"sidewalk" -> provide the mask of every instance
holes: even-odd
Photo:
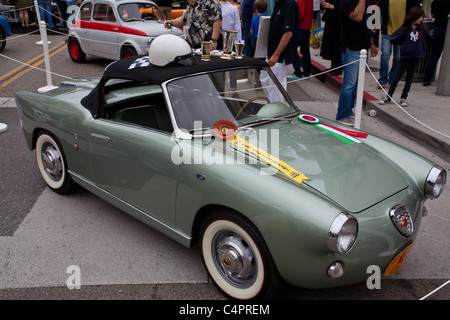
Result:
[[[432,82],[430,86],[424,87],[421,82],[413,83],[408,98],[408,107],[405,108],[398,106],[393,102],[387,105],[379,105],[378,101],[385,97],[383,90],[379,89],[375,80],[370,72],[366,70],[363,112],[370,110],[375,110],[378,117],[389,124],[420,143],[428,147],[441,149],[443,156],[450,157],[450,96],[440,96],[435,94],[437,81]],[[322,72],[330,67],[330,61],[321,59],[319,49],[311,49],[312,67],[312,75],[317,74]],[[317,77],[328,86],[339,92],[342,82],[342,76],[330,76],[326,74]],[[379,76],[379,59],[381,52],[379,52],[378,56],[369,60],[368,65],[377,80]],[[405,83],[401,80],[392,99],[399,102],[401,92]],[[438,79],[440,65],[438,65],[436,79]]]

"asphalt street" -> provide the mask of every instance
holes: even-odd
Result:
[[[205,300],[221,300],[226,298],[210,282],[202,265],[198,248],[187,249],[158,232],[142,224],[81,188],[67,196],[61,196],[48,189],[40,177],[34,158],[35,154],[27,149],[21,133],[19,115],[14,103],[15,92],[19,90],[35,91],[46,83],[42,71],[30,70],[3,86],[6,77],[0,83],[0,122],[8,124],[8,130],[0,135],[0,299],[73,299],[106,300],[110,299]],[[424,297],[450,279],[448,241],[450,234],[450,193],[447,189],[442,197],[427,204],[429,214],[423,221],[418,240],[405,265],[399,272],[388,278],[381,278],[381,289],[368,289],[366,283],[341,288],[322,290],[307,290],[284,285],[276,298],[282,300],[417,300]],[[337,93],[326,87],[315,78],[288,86],[288,90],[302,110],[327,117],[335,112],[337,104]],[[376,118],[363,114],[362,130],[387,138],[428,158],[445,168],[450,168],[449,160],[441,158]],[[52,57],[52,72],[71,77],[99,76],[109,61],[90,57],[85,65],[74,65],[68,56],[67,50],[62,49]],[[31,59],[39,54],[39,48],[32,47],[28,50],[22,50],[12,40],[3,54],[24,61]],[[73,266],[79,267],[81,278],[81,289],[69,289],[68,284]],[[450,296],[450,284],[429,296],[427,300],[448,300]],[[9,60],[0,57],[0,77],[18,66]],[[64,37],[54,36],[49,38],[55,46],[60,44]]]

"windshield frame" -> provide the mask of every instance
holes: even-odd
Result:
[[[278,80],[269,67],[254,67],[244,66],[242,67],[226,68],[203,72],[196,73],[173,78],[166,81],[161,84],[162,91],[163,91],[172,121],[174,129],[174,137],[178,139],[187,139],[189,140],[198,137],[208,137],[213,135],[212,131],[212,127],[198,128],[195,127],[189,130],[179,127],[179,123],[175,114],[173,102],[168,88],[172,82],[183,79],[216,73],[223,72],[243,70],[255,70],[266,71],[274,84],[282,94],[285,101],[284,102],[287,106],[293,110],[291,113],[285,114],[279,116],[255,119],[255,120],[239,124],[237,129],[244,129],[265,124],[270,122],[284,120],[290,120],[301,112],[300,108],[294,103],[289,95]]]

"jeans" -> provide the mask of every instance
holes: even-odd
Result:
[[[250,30],[243,30],[242,33],[242,37],[244,42],[243,55],[250,57],[253,57],[254,53],[254,46],[255,46],[253,37],[252,36],[250,33]]]
[[[432,78],[435,73],[437,64],[443,50],[444,46],[445,39],[446,33],[446,29],[438,27],[435,27],[433,31],[431,42],[431,52],[426,65],[424,77],[423,82],[431,82]]]
[[[50,0],[38,0],[39,12],[39,13],[41,20],[47,22],[47,27],[51,29],[55,28],[55,26],[53,22],[53,16],[51,15],[52,11],[52,7],[51,2]]]
[[[302,55],[302,59],[294,59],[293,65],[295,70],[294,74],[300,77],[303,75],[309,78],[311,69],[311,58],[309,46],[310,38],[310,30],[304,30],[298,29],[298,40],[297,44],[300,48],[300,51]],[[303,74],[300,68],[300,60],[303,67]]]
[[[385,84],[392,81],[395,76],[395,73],[397,69],[398,62],[400,58],[400,45],[392,45],[390,42],[390,35],[382,35],[381,50],[382,51],[380,59],[380,76],[379,80],[378,80],[380,84]],[[389,64],[392,51],[394,52],[393,57],[393,62],[391,68],[389,72]]]
[[[413,78],[419,64],[420,60],[419,58],[414,58],[410,59],[400,59],[396,73],[395,77],[392,81],[388,91],[390,98],[394,93],[398,83],[406,70],[405,84],[401,96],[402,99],[407,99],[408,94],[410,90]]]
[[[360,51],[352,51],[348,50],[342,54],[342,65],[355,61],[359,61],[343,67],[344,76],[339,97],[338,108],[336,118],[336,120],[348,119],[352,115],[356,97],[359,67]]]

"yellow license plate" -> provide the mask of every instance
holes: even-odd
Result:
[[[391,275],[400,270],[406,261],[409,254],[414,245],[414,243],[410,245],[397,255],[390,263],[386,269],[384,273],[385,277]]]

